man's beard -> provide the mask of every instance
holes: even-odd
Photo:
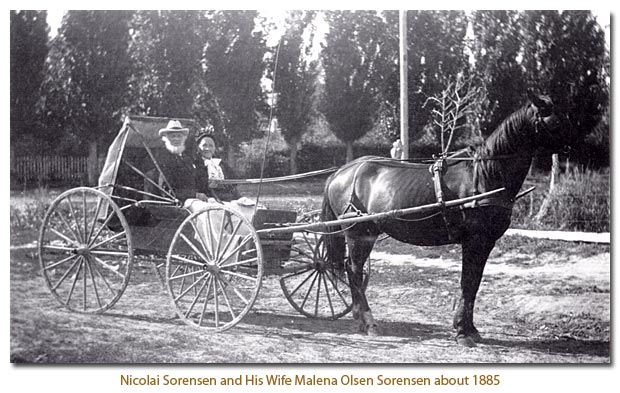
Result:
[[[185,145],[175,146],[170,143],[170,141],[166,140],[165,139],[165,144],[166,148],[170,153],[179,155],[183,153],[185,149]]]

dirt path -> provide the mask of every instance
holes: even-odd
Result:
[[[586,256],[549,252],[527,254],[520,250],[494,252],[488,264],[478,298],[475,319],[485,341],[477,347],[468,350],[455,345],[451,326],[453,301],[459,275],[459,253],[450,248],[439,257],[412,247],[411,252],[395,254],[377,251],[372,254],[372,275],[367,294],[374,314],[380,325],[381,336],[369,337],[358,334],[350,315],[336,321],[316,321],[297,314],[284,298],[276,276],[267,277],[251,313],[235,328],[220,334],[205,333],[186,326],[177,318],[168,298],[149,266],[137,266],[130,284],[117,306],[102,315],[87,315],[67,312],[57,304],[43,283],[32,248],[13,248],[11,255],[11,362],[71,363],[322,363],[341,362],[366,363],[610,363],[610,253],[606,252]]]

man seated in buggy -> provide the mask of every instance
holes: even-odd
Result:
[[[248,203],[248,198],[230,201],[220,201],[217,196],[209,187],[209,175],[208,168],[197,160],[195,152],[186,151],[186,141],[190,130],[183,127],[179,120],[170,120],[167,126],[159,130],[159,134],[165,147],[158,155],[156,159],[160,169],[155,168],[146,173],[150,180],[145,181],[145,191],[152,194],[158,194],[159,190],[173,191],[176,198],[183,203],[183,207],[187,208],[191,213],[204,209],[208,203],[221,203],[238,211],[251,222],[254,214],[254,203]]]

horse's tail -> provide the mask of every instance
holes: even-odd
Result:
[[[329,226],[323,236],[326,248],[327,259],[333,270],[341,274],[345,271],[345,255],[346,247],[345,238],[339,226]],[[322,206],[321,219],[322,222],[332,221],[338,219],[337,215],[333,210],[330,203],[328,193],[328,188],[330,183],[329,179],[326,184]]]

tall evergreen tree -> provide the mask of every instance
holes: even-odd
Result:
[[[99,141],[106,147],[118,130],[123,109],[127,104],[127,96],[129,77],[132,72],[127,50],[129,39],[129,22],[132,12],[124,11],[68,11],[65,15],[57,37],[52,41],[43,91],[45,95],[40,104],[45,121],[53,136],[48,142],[65,151],[84,154],[86,145],[92,153]]]
[[[216,129],[224,142],[228,144],[229,161],[232,159],[232,154],[239,144],[260,135],[259,121],[267,110],[261,80],[265,73],[266,38],[261,30],[256,28],[258,13],[254,11],[214,11],[210,16],[209,38],[204,51],[204,78],[216,102],[217,116],[221,121],[221,129]]]
[[[314,99],[318,73],[316,59],[311,59],[311,45],[314,35],[314,24],[315,12],[309,11],[291,11],[286,21],[286,30],[281,40],[279,47],[274,90],[278,98],[275,113],[284,138],[290,149],[290,170],[292,174],[297,173],[297,150],[303,134],[306,132],[314,114]]]
[[[132,40],[129,48],[136,71],[131,80],[132,112],[155,116],[193,118],[195,105],[199,98],[209,95],[202,77],[203,67],[203,52],[207,35],[208,21],[206,13],[201,11],[137,11],[132,20]]]
[[[321,57],[321,61],[325,74],[325,86],[320,108],[334,133],[347,147],[346,160],[353,160],[353,143],[373,128],[379,110],[382,91],[386,88],[386,83],[393,71],[394,52],[390,42],[393,37],[389,35],[386,20],[374,11],[328,11],[326,17],[329,27]]]
[[[598,125],[609,104],[609,96],[605,72],[609,60],[605,46],[604,32],[590,11],[525,11],[523,17],[524,21],[523,36],[523,54],[528,85],[530,88],[540,90],[550,95],[560,110],[567,115],[573,135],[577,144]]]
[[[471,20],[474,36],[472,48],[475,65],[475,72],[484,83],[488,101],[486,106],[479,115],[481,130],[483,135],[488,135],[507,117],[517,108],[522,105],[526,95],[526,84],[524,72],[518,61],[521,55],[520,24],[520,14],[516,11],[496,10],[498,11],[474,11]]]
[[[31,138],[37,136],[37,130],[41,129],[37,122],[37,116],[35,108],[40,95],[40,88],[44,77],[45,61],[48,50],[48,38],[49,28],[46,21],[47,11],[12,11],[10,13],[10,124],[11,152],[14,153],[14,149],[31,152],[34,147]],[[36,144],[35,145],[43,148],[46,144]]]

